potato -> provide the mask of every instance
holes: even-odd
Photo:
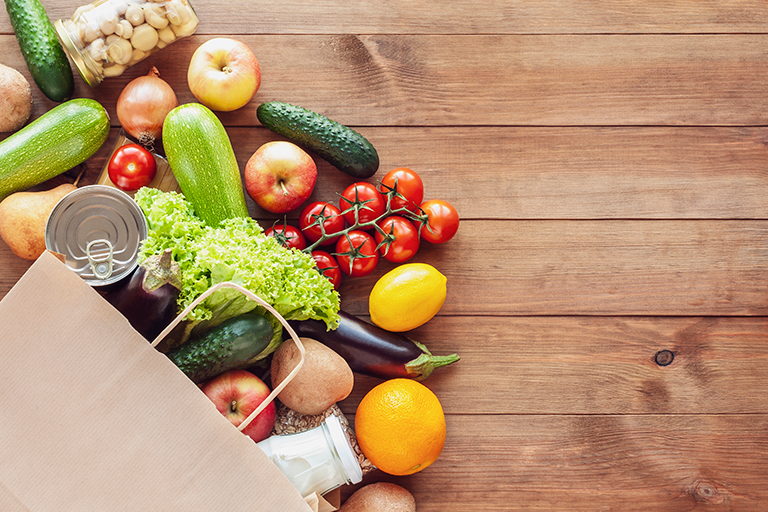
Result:
[[[28,120],[32,112],[33,100],[31,92],[30,84],[22,74],[13,68],[0,64],[0,133],[5,132],[13,132],[19,130]]]
[[[396,484],[385,482],[378,482],[363,486],[349,497],[339,510],[339,512],[379,512],[383,511],[392,512],[416,512],[416,504],[413,495],[406,489]]]
[[[305,348],[305,362],[294,378],[278,395],[278,399],[288,408],[305,415],[316,415],[322,413],[335,403],[345,398],[351,393],[354,382],[353,373],[345,360],[330,348],[311,338],[299,338]],[[271,365],[271,377],[273,387],[277,387],[295,367],[300,359],[300,353],[293,339],[288,339],[275,351]]]

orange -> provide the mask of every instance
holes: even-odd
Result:
[[[446,424],[442,407],[436,395],[424,385],[411,379],[398,378],[385,381],[368,392],[358,406],[355,418],[355,431],[358,443],[365,456],[383,472],[399,476],[412,474],[427,467],[437,459],[443,448],[446,435]]]

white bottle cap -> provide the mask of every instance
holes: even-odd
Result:
[[[331,436],[335,449],[349,479],[351,484],[359,483],[363,477],[362,469],[348,437],[338,417],[334,415],[330,415],[325,421]]]

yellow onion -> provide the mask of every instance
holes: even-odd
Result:
[[[168,113],[178,105],[178,100],[171,86],[161,78],[156,67],[152,67],[146,76],[139,77],[128,83],[122,91],[117,101],[116,107],[118,120],[126,132],[147,149],[152,150],[155,141],[161,137],[163,123]]]

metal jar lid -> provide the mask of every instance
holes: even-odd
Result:
[[[72,34],[76,33],[77,28],[71,20],[57,20],[54,25],[58,38],[62,46],[83,79],[90,87],[97,87],[101,82],[104,77],[96,73],[92,70],[98,69],[90,56],[81,45],[78,39],[73,38]]]
[[[81,276],[90,286],[99,287],[112,284],[130,275],[136,267],[139,245],[146,238],[148,231],[147,222],[141,209],[130,196],[116,188],[102,185],[89,185],[75,190],[63,197],[53,209],[46,224],[45,241],[47,249],[64,255],[68,266]]]

